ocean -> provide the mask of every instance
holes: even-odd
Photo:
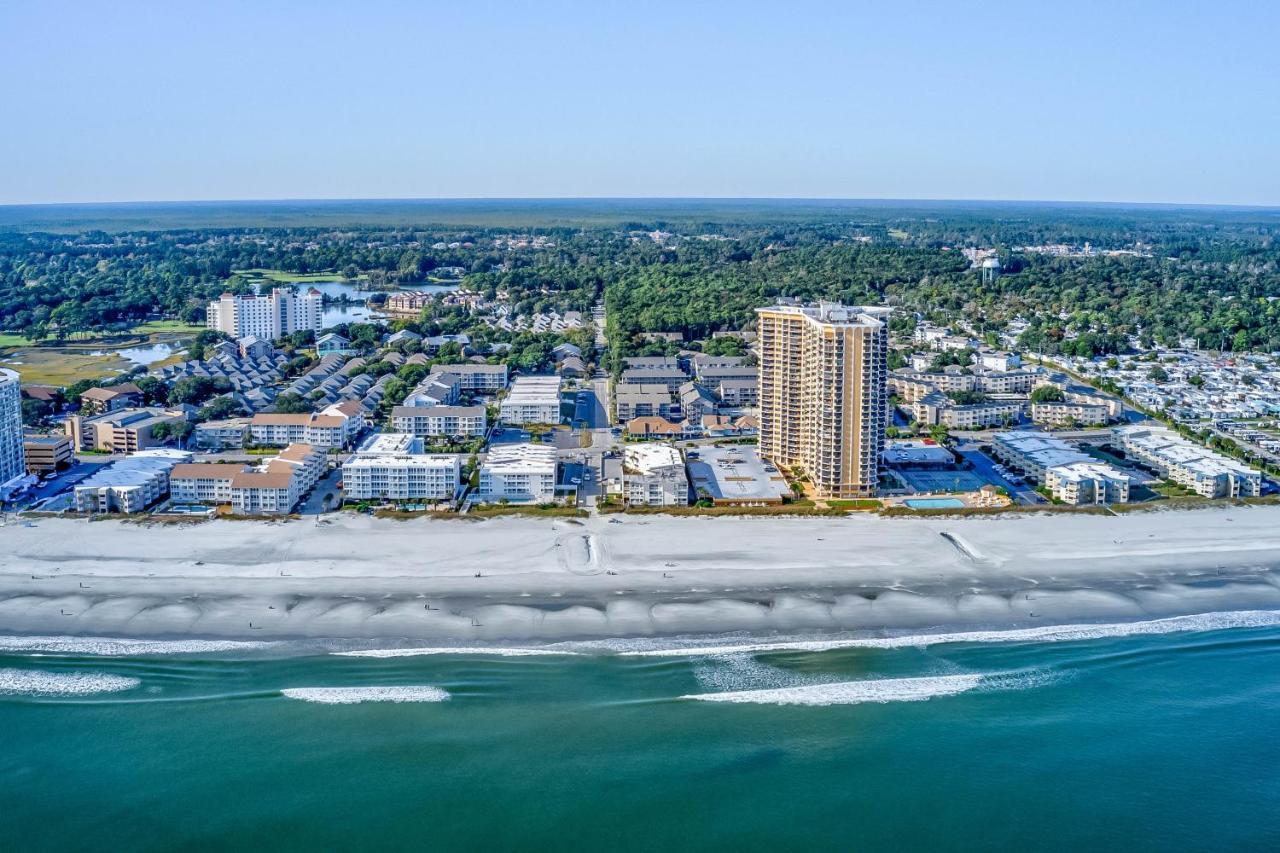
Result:
[[[1256,611],[1144,623],[865,640],[857,637],[728,637],[565,644],[546,649],[350,655],[346,647],[307,644],[139,643],[51,638],[0,638],[0,850],[25,850],[608,849],[1064,850],[1275,849],[1280,820],[1280,612]]]

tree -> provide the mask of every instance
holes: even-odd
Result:
[[[200,421],[219,420],[243,414],[243,407],[231,396],[222,396],[209,401],[198,411],[198,417]]]
[[[313,410],[309,402],[299,395],[291,392],[284,392],[277,396],[274,402],[275,412],[286,414],[295,414],[308,413]]]
[[[1169,381],[1169,374],[1164,368],[1158,365],[1154,365],[1147,371],[1147,378],[1160,383]]]
[[[1050,385],[1043,385],[1034,389],[1030,395],[1031,403],[1060,402],[1066,399],[1063,391],[1056,386]]]

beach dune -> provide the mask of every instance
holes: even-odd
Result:
[[[141,637],[415,639],[463,643],[704,633],[1021,625],[1148,618],[1223,610],[1280,608],[1280,507],[1225,507],[1198,511],[1134,513],[1118,517],[1076,515],[911,519],[862,516],[811,519],[751,518],[598,517],[584,520],[508,518],[481,521],[383,520],[354,515],[276,522],[213,522],[177,526],[62,519],[8,522],[0,531],[0,632]]]

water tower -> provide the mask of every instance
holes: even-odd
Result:
[[[984,284],[991,284],[999,277],[1001,270],[1001,265],[999,261],[994,255],[985,259],[981,265],[981,279]]]

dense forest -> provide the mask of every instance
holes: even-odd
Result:
[[[205,301],[223,291],[248,292],[253,279],[236,271],[268,268],[296,273],[331,272],[381,288],[420,283],[441,267],[461,268],[465,287],[505,301],[518,313],[572,309],[585,311],[604,295],[617,353],[653,348],[644,332],[678,332],[687,342],[751,323],[753,309],[781,295],[889,303],[901,309],[894,324],[909,329],[917,315],[945,325],[964,321],[980,333],[1000,331],[1017,318],[1030,324],[1021,338],[1027,348],[1086,355],[1121,351],[1134,335],[1146,345],[1194,337],[1204,348],[1280,351],[1280,212],[1269,210],[972,204],[925,206],[798,203],[705,205],[656,202],[630,210],[619,202],[595,212],[595,221],[569,224],[582,210],[547,203],[541,221],[530,203],[513,209],[511,226],[500,225],[500,209],[487,208],[480,225],[341,224],[246,227],[186,226],[149,230],[75,230],[75,216],[46,231],[13,221],[0,229],[0,329],[39,339],[118,330],[155,316],[202,322]],[[1019,250],[1022,245],[1087,243],[1096,249],[1144,247],[1142,254],[1064,257]],[[997,249],[1005,274],[985,285],[959,250],[968,247]],[[436,325],[453,330],[469,326],[464,316],[442,312]],[[147,221],[163,227],[166,217],[155,213]],[[538,241],[509,239],[515,235],[538,235]]]

